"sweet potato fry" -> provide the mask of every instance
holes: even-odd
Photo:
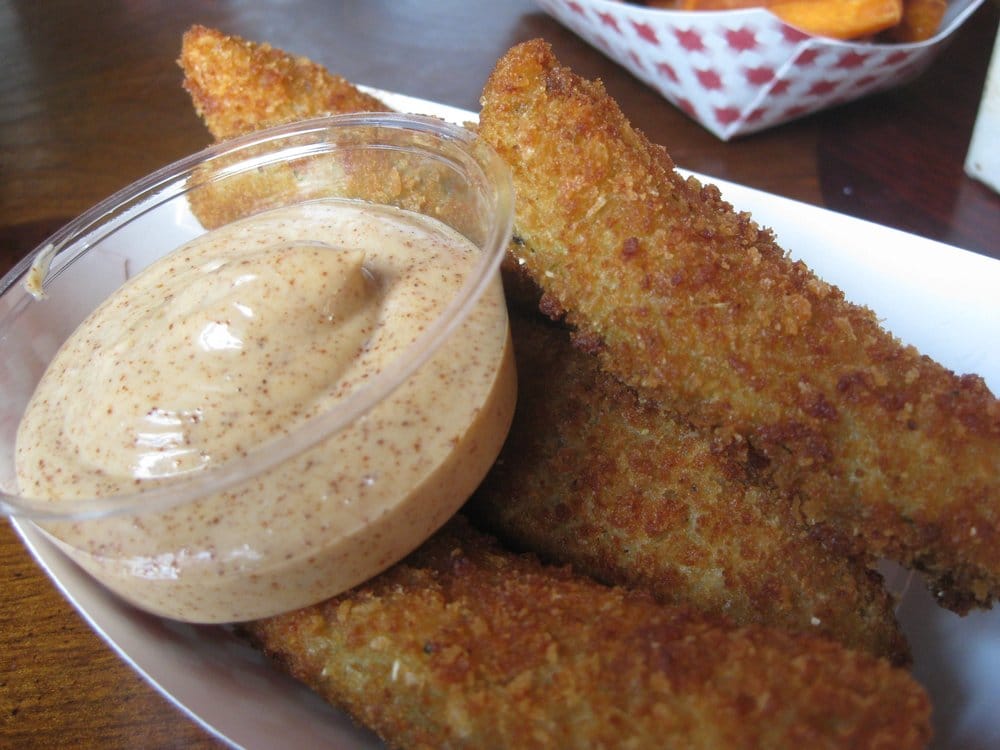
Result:
[[[811,34],[846,40],[866,37],[899,24],[903,13],[902,0],[778,0],[768,7],[770,11],[787,23]]]
[[[648,2],[649,6],[667,9],[698,11],[718,11],[760,7],[766,8],[787,23],[811,34],[840,39],[854,39],[868,36],[896,26],[904,15],[903,0],[669,0],[669,2]],[[942,2],[946,0],[918,0],[918,2]],[[920,10],[917,22],[923,26],[925,22],[919,18]]]
[[[896,26],[886,31],[884,38],[891,41],[901,43],[910,43],[924,41],[934,36],[940,28],[943,18],[948,6],[947,0],[903,0],[903,10],[901,22]]]
[[[649,0],[645,5],[666,10],[729,10],[762,7],[766,7],[774,0]]]
[[[669,6],[665,3],[649,3],[649,5],[666,9],[670,7],[677,10],[707,11],[770,7],[776,0],[672,0]]]

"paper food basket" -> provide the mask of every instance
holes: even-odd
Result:
[[[790,26],[763,8],[727,11],[676,11],[651,8],[614,0],[537,0],[541,9],[634,74],[722,140],[752,133],[907,82],[922,72],[984,0],[955,0],[950,4],[938,34],[920,43],[896,44],[837,40],[811,35]]]

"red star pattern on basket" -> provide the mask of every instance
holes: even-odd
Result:
[[[919,74],[932,60],[949,34],[984,0],[958,0],[967,3],[936,38],[919,44],[896,45],[841,41],[812,36],[786,24],[762,8],[710,13],[651,9],[617,0],[536,0],[545,11],[663,95],[669,101],[722,139],[750,133],[897,85]]]

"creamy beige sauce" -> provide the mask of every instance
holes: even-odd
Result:
[[[480,258],[477,248],[449,228],[415,214],[346,201],[324,201],[278,210],[212,231],[150,266],[99,307],[64,344],[40,382],[18,431],[17,466],[21,493],[34,498],[88,498],[124,493],[236,459],[343,401],[393,362],[446,307]],[[228,490],[162,511],[93,520],[45,524],[50,536],[83,567],[127,599],[158,614],[198,622],[224,622],[263,617],[327,598],[374,575],[412,550],[460,506],[492,464],[510,425],[516,388],[503,295],[499,277],[448,341],[388,398],[350,426],[291,459]]]

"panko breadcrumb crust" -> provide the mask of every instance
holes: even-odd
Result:
[[[753,626],[734,628],[686,608],[661,606],[646,595],[602,586],[567,569],[542,566],[534,557],[510,554],[458,517],[410,557],[372,581],[325,603],[245,626],[254,641],[295,676],[373,730],[393,748],[651,748],[656,747],[778,749],[859,748],[897,750],[925,747],[931,736],[927,695],[906,671],[823,638]]]
[[[828,548],[797,520],[789,498],[751,477],[742,454],[730,455],[727,445],[715,445],[703,430],[692,428],[600,370],[595,358],[572,347],[566,330],[514,313],[511,322],[518,369],[518,404],[509,436],[498,460],[466,508],[475,521],[516,548],[531,550],[547,561],[565,563],[604,582],[649,590],[660,602],[685,603],[741,623],[769,624],[795,631],[823,634],[901,664],[909,663],[909,647],[895,620],[895,599],[886,593],[881,576]]]
[[[322,66],[304,57],[291,55],[268,44],[248,41],[196,24],[184,33],[179,63],[185,72],[184,87],[190,95],[195,109],[214,138],[221,141],[261,128],[336,112],[390,111],[388,107],[376,98],[363,92],[340,76],[333,75]]]
[[[833,545],[870,558],[885,556],[928,572],[940,602],[961,613],[976,605],[989,606],[1000,593],[1000,404],[977,375],[958,376],[882,330],[872,311],[846,302],[843,293],[788,256],[771,233],[723,200],[717,187],[679,175],[666,151],[632,127],[600,82],[585,80],[560,64],[545,41],[535,40],[516,46],[499,61],[484,89],[479,132],[512,168],[518,205],[515,229],[524,240],[517,258],[546,294],[546,310],[573,325],[577,344],[596,355],[606,370],[700,427],[715,430],[719,438],[745,443],[774,484],[797,497],[800,515]]]

